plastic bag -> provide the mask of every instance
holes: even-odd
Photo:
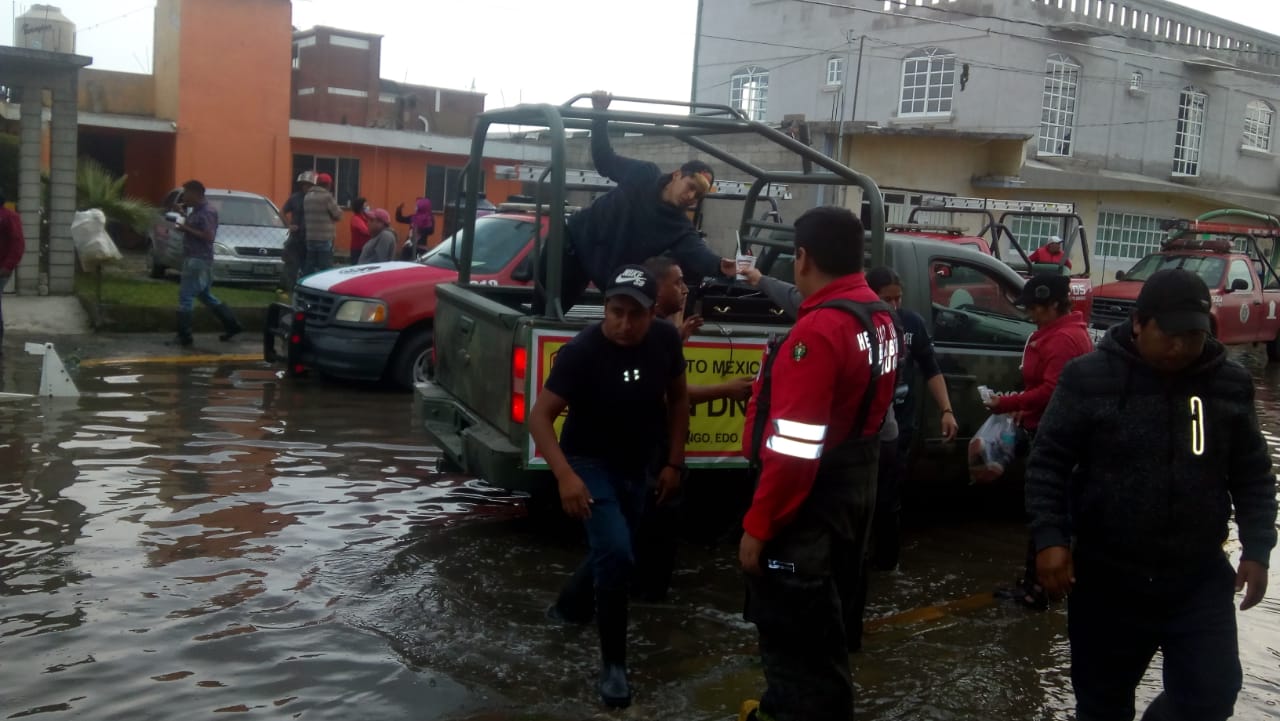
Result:
[[[976,483],[990,483],[1000,478],[1015,457],[1018,437],[1018,428],[1012,417],[1007,414],[996,414],[989,417],[971,439],[968,449],[970,479]]]
[[[122,255],[105,230],[106,221],[105,216],[100,209],[92,209],[85,211],[80,211],[75,214],[71,227],[72,236],[82,269],[87,272],[93,272],[102,265],[117,262],[122,259]]]

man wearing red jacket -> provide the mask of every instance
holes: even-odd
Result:
[[[21,218],[17,213],[5,207],[4,191],[0,188],[0,293],[2,293],[9,280],[22,258],[25,251],[25,243]],[[3,341],[4,328],[2,307],[0,310],[0,342]]]
[[[853,715],[853,697],[841,597],[849,597],[851,573],[862,561],[874,505],[879,429],[892,402],[899,347],[890,310],[867,285],[863,275],[863,228],[857,217],[844,208],[824,207],[808,211],[795,222],[795,280],[803,299],[795,326],[783,341],[771,345],[754,386],[745,426],[749,436],[745,451],[760,473],[753,501],[744,518],[739,558],[747,577],[746,619],[757,625],[767,687],[757,707],[753,700],[744,704],[742,718],[775,721],[849,721]]]

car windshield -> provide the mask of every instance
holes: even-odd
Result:
[[[207,198],[218,214],[218,221],[220,225],[248,226],[278,228],[285,228],[284,223],[280,215],[272,204],[264,198],[233,196],[216,197],[211,196]]]
[[[496,273],[507,265],[530,241],[537,226],[534,222],[507,217],[486,216],[475,221],[475,241],[473,245],[471,271],[487,274]],[[461,229],[427,253],[423,263],[435,267],[456,270]]]
[[[1215,256],[1195,255],[1166,255],[1158,254],[1148,256],[1139,261],[1133,268],[1124,275],[1123,280],[1144,282],[1157,271],[1176,268],[1196,273],[1211,289],[1219,286],[1227,264],[1224,258]]]

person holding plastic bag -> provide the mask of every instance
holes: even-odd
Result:
[[[1072,310],[1068,276],[1050,273],[1037,275],[1026,282],[1017,305],[1024,307],[1030,320],[1037,325],[1037,330],[1031,334],[1025,347],[1021,367],[1024,385],[1023,392],[995,395],[983,402],[995,414],[1009,414],[1026,436],[1017,455],[1025,455],[1034,441],[1041,417],[1048,406],[1064,367],[1068,362],[1093,350],[1093,344],[1082,314]],[[1030,608],[1041,609],[1048,604],[1035,575],[1034,547],[1029,545],[1026,567],[1022,580],[1015,589],[1001,594],[1012,597]]]

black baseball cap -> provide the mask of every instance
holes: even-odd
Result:
[[[1193,331],[1211,332],[1210,312],[1212,307],[1209,289],[1204,281],[1198,274],[1180,269],[1165,269],[1152,274],[1144,283],[1136,301],[1136,313],[1141,318],[1153,318],[1161,330],[1170,335]]]
[[[1026,282],[1016,304],[1022,307],[1033,305],[1054,305],[1069,300],[1070,282],[1068,277],[1057,273],[1047,273],[1034,276]]]
[[[604,294],[605,299],[617,296],[627,296],[637,301],[645,309],[652,308],[656,302],[658,290],[658,284],[655,278],[644,267],[637,265],[627,265],[619,268],[614,272],[606,287]]]

